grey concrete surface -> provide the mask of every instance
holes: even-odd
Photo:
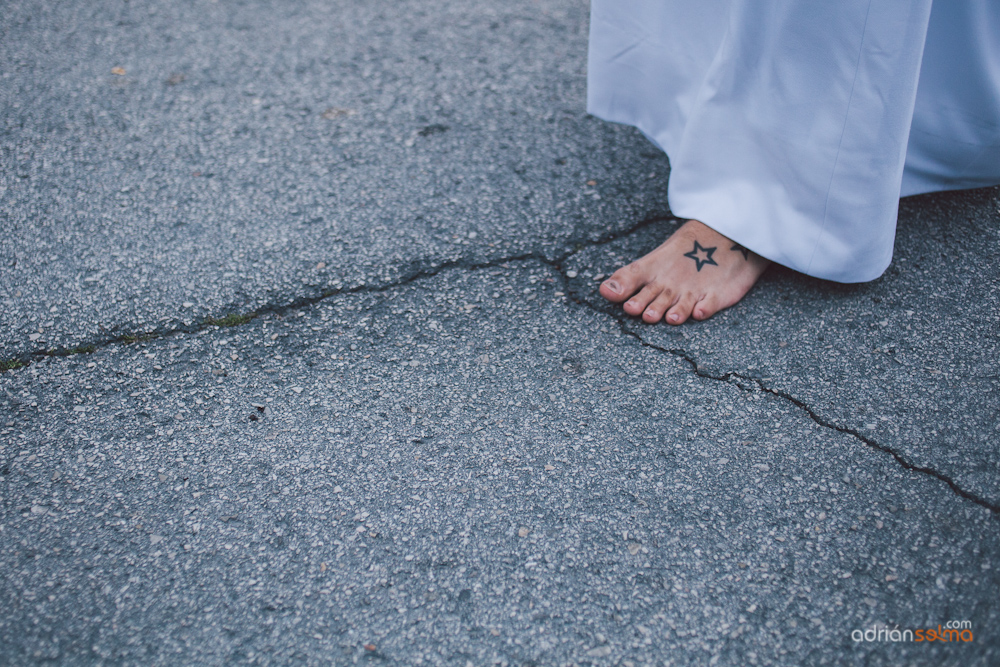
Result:
[[[746,301],[708,321],[675,328],[642,325],[597,297],[598,278],[655,246],[675,227],[664,196],[669,163],[637,133],[584,115],[587,3],[568,0],[502,3],[212,2],[6,3],[0,19],[0,349],[0,490],[0,664],[400,664],[484,665],[837,664],[996,665],[1000,558],[999,349],[1000,189],[903,199],[894,265],[880,280],[861,286],[834,285],[772,267]],[[969,621],[973,642],[854,642],[855,630],[935,628],[951,621]]]
[[[613,272],[619,259],[649,252],[673,227],[666,222],[611,244],[595,247],[573,257],[566,267],[581,272],[574,285],[589,304],[621,320],[629,331],[651,345],[674,351],[695,362],[702,374],[753,383],[804,403],[821,424],[847,430],[871,445],[896,453],[902,464],[925,469],[986,506],[1000,509],[1000,271],[1000,191],[993,189],[917,196],[902,201],[896,252],[892,266],[880,280],[860,285],[834,285],[776,267],[759,283],[749,301],[697,327],[651,327],[629,319],[601,299],[585,280],[586,273]]]
[[[804,411],[771,393],[699,377],[684,360],[639,344],[602,315],[559,296],[563,278],[547,264],[530,262],[472,272],[458,269],[399,289],[334,297],[285,317],[45,361],[4,377],[4,390],[30,428],[18,427],[4,480],[5,591],[9,612],[1,625],[9,657],[141,663],[160,662],[345,662],[366,654],[396,663],[478,664],[813,663],[932,661],[987,662],[995,657],[998,534],[994,514],[844,433],[817,425]],[[970,646],[855,647],[849,633],[879,622],[921,627],[954,617],[970,620],[984,635]]]
[[[438,3],[403,1],[384,7],[372,3],[311,1],[226,3],[207,0],[189,3],[5,3],[1,44],[0,216],[6,221],[0,252],[0,345],[19,356],[149,332],[189,327],[207,318],[294,303],[332,290],[391,282],[439,265],[537,253],[552,258],[582,240],[628,228],[637,217],[666,213],[666,157],[635,134],[588,117],[585,108],[586,2]]]

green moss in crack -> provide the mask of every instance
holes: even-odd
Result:
[[[90,354],[96,352],[96,347],[93,345],[85,345],[83,346],[79,346],[67,349],[54,349],[49,351],[49,355],[63,357],[72,356],[80,354]]]
[[[7,360],[0,360],[0,372],[21,368],[26,366],[25,363],[17,359],[9,359]]]
[[[141,334],[137,335],[129,334],[124,334],[121,339],[125,344],[132,344],[136,343],[145,342],[153,339],[155,336],[148,334]]]
[[[207,317],[203,323],[210,326],[231,327],[245,324],[253,319],[253,314],[242,314],[230,313],[221,318]]]

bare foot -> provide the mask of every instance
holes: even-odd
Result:
[[[600,286],[600,294],[610,301],[618,303],[625,301],[623,308],[630,315],[639,316],[647,323],[655,323],[663,319],[669,324],[678,325],[693,317],[697,320],[704,320],[721,310],[736,304],[750,289],[771,262],[735,243],[697,220],[689,220],[655,250],[617,271]]]

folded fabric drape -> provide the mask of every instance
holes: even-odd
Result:
[[[671,0],[592,0],[587,111],[604,119],[636,126],[667,153],[672,165],[667,197],[676,216],[697,219],[767,258],[807,274],[841,282],[861,282],[879,277],[891,261],[899,196],[1000,184],[1000,2],[985,0],[843,0],[832,4],[798,0],[699,0],[696,4]]]

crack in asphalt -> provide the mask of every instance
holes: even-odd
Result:
[[[871,448],[890,455],[906,470],[927,475],[945,483],[957,496],[988,509],[996,518],[1000,518],[1000,506],[964,489],[950,477],[939,471],[929,467],[914,464],[899,452],[849,427],[839,425],[821,416],[803,401],[784,391],[767,386],[761,379],[750,376],[734,371],[729,371],[720,375],[710,373],[701,368],[696,359],[683,349],[663,347],[647,341],[639,334],[631,330],[626,325],[628,320],[610,315],[618,324],[623,334],[637,340],[641,345],[672,356],[688,363],[698,377],[733,385],[746,393],[754,390],[746,387],[740,381],[751,383],[761,390],[792,404],[803,412],[819,426],[851,436]],[[607,315],[607,313],[585,301],[573,297],[574,302],[593,311]]]
[[[267,305],[248,313],[227,315],[235,318],[234,324],[221,326],[239,326],[267,314],[280,315],[311,306],[324,300],[341,294],[380,293],[438,275],[453,269],[476,271],[513,262],[534,260],[550,267],[562,277],[567,298],[578,305],[615,320],[623,334],[638,341],[640,345],[682,360],[691,367],[696,376],[732,385],[745,392],[754,391],[740,382],[751,383],[759,389],[791,404],[803,412],[819,426],[848,435],[869,447],[892,456],[904,469],[932,477],[944,483],[958,496],[987,509],[996,517],[1000,517],[1000,506],[964,489],[948,476],[932,468],[915,464],[895,450],[849,427],[839,425],[822,417],[803,401],[786,392],[768,386],[760,379],[733,371],[715,375],[702,369],[695,358],[681,348],[668,348],[649,342],[626,326],[628,321],[598,308],[579,296],[570,286],[570,279],[561,266],[566,260],[586,249],[604,245],[633,234],[655,223],[676,219],[671,216],[653,216],[624,230],[604,235],[595,240],[579,241],[568,240],[565,244],[574,248],[554,258],[549,258],[535,251],[478,262],[471,262],[462,258],[442,261],[428,260],[411,262],[417,268],[399,279],[376,285],[366,285],[323,291],[318,295],[293,299],[284,303]],[[138,334],[124,334],[83,343],[71,349],[65,348],[33,352],[3,362],[7,364],[15,361],[22,367],[30,365],[32,358],[61,357],[89,354],[106,347],[168,338],[182,333],[195,333],[220,324],[207,317],[199,323],[170,328],[162,328]],[[0,373],[6,370],[0,363]]]
[[[481,262],[474,262],[461,258],[450,260],[425,259],[409,262],[415,269],[395,280],[374,285],[364,284],[346,288],[324,289],[314,296],[301,296],[282,303],[272,303],[246,313],[230,312],[222,318],[207,317],[196,323],[169,327],[165,326],[139,333],[126,333],[87,340],[71,348],[64,347],[30,352],[10,358],[0,358],[0,373],[29,366],[33,360],[54,357],[66,357],[92,353],[107,347],[169,338],[176,335],[196,333],[214,326],[225,327],[243,325],[264,315],[272,314],[282,316],[287,313],[305,308],[337,295],[367,293],[380,293],[424,279],[433,277],[452,269],[475,271],[499,266],[510,262],[536,260],[557,270],[564,261],[583,250],[607,244],[631,235],[653,224],[676,218],[662,215],[647,218],[624,230],[603,235],[595,240],[568,239],[562,245],[574,248],[552,259],[535,251],[497,258]],[[229,318],[232,323],[219,323]]]

